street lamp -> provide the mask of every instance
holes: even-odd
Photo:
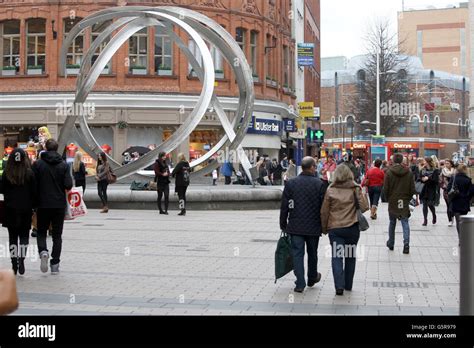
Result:
[[[380,53],[378,49],[377,48],[376,61],[377,59],[376,66],[376,71],[377,69],[376,78],[377,87],[376,90],[376,135],[380,137],[381,130],[380,109],[380,75],[385,74],[395,74],[396,72],[392,70],[390,70],[386,72],[380,72]]]

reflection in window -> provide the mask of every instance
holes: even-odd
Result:
[[[20,61],[20,20],[11,20],[0,23],[0,36],[2,43],[3,47],[2,66],[3,68],[10,67],[14,67],[17,72],[19,71]]]
[[[83,57],[84,41],[84,37],[82,33],[76,37],[71,44],[68,49],[66,65],[81,65]],[[67,35],[76,24],[81,21],[81,18],[73,18],[75,19],[66,18],[64,21],[64,39]]]
[[[256,31],[251,31],[251,39],[250,43],[251,47],[251,57],[250,62],[252,69],[252,71],[254,75],[258,75],[258,37],[259,33]]]

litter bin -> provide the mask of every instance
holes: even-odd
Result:
[[[460,315],[474,315],[474,215],[461,216],[460,227],[460,304]]]

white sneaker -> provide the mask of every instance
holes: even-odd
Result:
[[[49,254],[47,251],[44,251],[40,253],[40,257],[41,261],[40,270],[44,273],[48,272],[48,268]]]
[[[451,227],[454,225],[454,221],[450,221],[448,226]]]

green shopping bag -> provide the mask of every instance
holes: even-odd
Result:
[[[277,248],[275,252],[275,283],[280,278],[281,278],[293,270],[293,260],[291,248],[291,239],[289,235],[282,231],[280,238],[277,244]]]

